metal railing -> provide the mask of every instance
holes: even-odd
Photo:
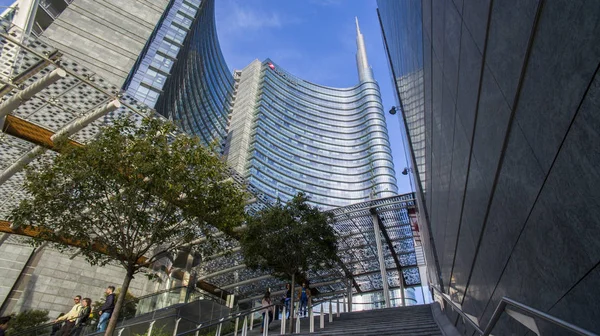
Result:
[[[152,321],[156,321],[171,317],[175,320],[179,316],[171,314],[167,316],[154,318],[153,316],[146,320],[129,324],[130,319],[138,319],[142,315],[152,313],[156,313],[166,308],[173,307],[178,304],[186,304],[194,302],[201,299],[211,301],[223,305],[225,304],[224,300],[198,288],[194,288],[190,295],[186,295],[187,300],[181,301],[181,292],[189,288],[183,286],[179,286],[135,298],[131,300],[124,301],[123,306],[127,305],[128,303],[135,302],[136,308],[135,316],[121,316],[116,327],[117,333],[121,333],[127,328],[141,325],[145,323],[149,325]],[[22,330],[16,333],[12,336],[45,336],[50,335],[52,329],[57,323],[51,322]],[[103,332],[99,333],[96,332],[96,323],[90,320],[88,325],[81,331],[80,335],[90,335],[103,334]],[[198,325],[198,322],[183,318],[183,319]]]
[[[468,322],[479,335],[485,336],[489,336],[504,312],[536,334],[541,335],[534,318],[538,318],[579,335],[590,336],[598,336],[598,335],[558,318],[516,301],[504,296],[499,303],[486,327],[482,330],[478,324],[474,321],[455,303],[450,298],[450,297],[435,286],[430,286],[433,290],[440,294],[443,300],[447,302],[455,312],[459,314],[462,318],[463,322]]]
[[[215,336],[220,336],[222,331],[222,325],[228,322],[236,321],[235,332],[235,336],[238,333],[239,319],[243,317],[244,319],[244,323],[242,329],[242,335],[246,334],[248,326],[248,322],[247,317],[251,316],[249,327],[251,331],[254,325],[253,318],[255,313],[271,307],[280,306],[280,304],[274,304],[264,307],[259,307],[250,309],[245,311],[232,313],[228,317],[224,317],[202,323],[197,328],[180,333],[176,334],[176,336],[182,336],[192,334],[192,333],[198,336],[199,332],[208,330],[211,328],[216,328]],[[265,319],[263,322],[264,325],[268,319]]]
[[[243,336],[247,336],[248,331],[253,329],[256,324],[253,319],[256,313],[268,308],[277,307],[281,307],[280,314],[281,314],[280,335],[285,334],[288,326],[286,317],[287,313],[285,304],[277,303],[265,307],[261,306],[243,311],[233,313],[226,317],[204,322],[195,329],[190,330],[176,334],[175,336],[180,336],[193,335],[198,336],[200,332],[214,331],[214,336],[221,336],[223,332],[223,325],[230,323],[234,323],[234,328],[229,333],[235,336],[239,335]],[[312,304],[310,297],[307,306],[307,310],[309,321],[309,333],[315,332],[315,318],[314,307],[320,306],[318,313],[320,317],[319,326],[322,329],[325,325],[325,318],[328,314],[328,322],[332,324],[334,312],[333,310],[334,304],[337,308],[335,314],[338,318],[341,312],[347,312],[346,305],[339,300],[344,296],[335,297]],[[291,316],[294,318],[295,328],[296,333],[300,333],[300,302],[295,302]],[[267,336],[269,333],[268,325],[270,324],[269,318],[264,318],[261,322],[263,332],[262,336]],[[273,321],[278,316],[273,315]]]

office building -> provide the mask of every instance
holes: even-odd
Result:
[[[157,112],[174,121],[186,132],[197,135],[207,145],[220,145],[227,135],[227,117],[230,111],[234,87],[234,79],[226,64],[221,51],[216,31],[214,12],[215,1],[202,1],[198,13],[186,40],[177,57],[177,62],[172,68],[163,93],[155,105]]]
[[[153,108],[164,87],[166,80],[169,76],[174,63],[177,62],[178,55],[198,11],[201,0],[171,0],[168,4],[156,26],[146,43],[123,86],[124,90],[131,94],[138,100]]]
[[[378,85],[369,66],[362,36],[357,26],[357,60],[359,83],[351,88],[331,88],[308,82],[289,73],[270,60],[254,62],[244,69],[230,75],[220,49],[214,19],[214,1],[204,1],[172,68],[163,91],[156,104],[157,111],[175,122],[186,132],[198,135],[205,144],[221,146],[231,166],[248,180],[249,184],[272,200],[279,198],[285,201],[302,190],[311,196],[311,201],[325,208],[344,206],[377,197],[393,196],[398,192]]]
[[[600,4],[596,1],[563,2],[559,1],[406,1],[378,0],[382,30],[406,128],[412,146],[413,174],[419,188],[420,213],[427,221],[429,238],[425,240],[432,283],[440,288],[483,326],[487,324],[502,297],[508,297],[595,332],[600,332],[598,294],[600,243],[600,178],[598,174],[600,133],[598,61],[600,57]],[[498,334],[525,333],[523,325],[505,320],[493,331]],[[423,81],[418,90],[406,90],[405,82],[415,81],[420,75]],[[413,114],[424,120],[424,130],[412,122]],[[541,333],[555,331],[545,324],[538,324]]]
[[[12,22],[26,34],[31,34],[46,43],[53,46],[72,59],[114,85],[121,86],[124,82],[169,2],[168,0],[138,1],[103,0],[18,0],[11,6],[16,9]]]

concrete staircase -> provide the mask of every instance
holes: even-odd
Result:
[[[345,336],[360,335],[373,335],[382,336],[386,335],[411,336],[440,336],[444,335],[434,319],[430,305],[415,306],[391,308],[368,311],[346,313],[342,313],[339,318],[334,314],[332,323],[328,323],[328,315],[325,316],[325,328],[319,329],[319,316],[315,316],[315,333],[309,333],[309,318],[301,318],[301,324],[300,333],[295,335],[341,335]],[[269,335],[279,335],[280,327],[280,321],[273,321],[270,326],[269,331]],[[247,335],[260,335],[260,328],[256,328]],[[289,319],[287,328],[289,328]]]

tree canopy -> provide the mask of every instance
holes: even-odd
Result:
[[[330,223],[332,218],[330,213],[322,212],[317,208],[308,204],[308,198],[304,193],[300,193],[286,204],[279,202],[272,207],[263,210],[256,215],[248,217],[245,231],[240,242],[245,263],[250,268],[263,270],[284,279],[291,279],[292,275],[305,276],[308,271],[315,271],[332,267],[336,260],[337,246],[335,233]]]
[[[53,163],[43,163],[27,170],[25,188],[31,197],[23,201],[12,213],[11,218],[15,225],[28,224],[41,228],[41,233],[35,240],[36,245],[49,240],[61,251],[75,245],[81,248],[81,253],[90,263],[103,265],[113,260],[121,264],[128,273],[121,290],[125,293],[133,275],[153,262],[181,248],[189,247],[210,254],[226,246],[227,235],[222,235],[243,223],[246,192],[235,185],[230,177],[227,167],[219,155],[204,147],[197,138],[176,132],[174,124],[155,119],[145,119],[139,125],[128,119],[118,119],[112,127],[104,128],[95,139],[84,146],[73,146],[64,141],[59,145],[61,154],[56,157]],[[113,315],[117,315],[124,296],[120,295]],[[111,332],[112,318],[107,333]]]
[[[331,225],[332,213],[322,212],[316,207],[309,204],[307,195],[300,193],[284,205],[280,200],[272,207],[264,209],[255,215],[247,217],[247,225],[240,242],[245,264],[250,268],[265,271],[283,279],[291,280],[293,289],[297,276],[305,278],[308,272],[332,268],[337,259],[337,238]]]

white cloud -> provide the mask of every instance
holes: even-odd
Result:
[[[285,25],[296,24],[302,22],[298,18],[292,17],[287,17],[278,12],[262,6],[250,5],[246,1],[227,0],[222,2],[223,10],[223,21],[218,23],[225,26],[227,31],[238,30],[249,31],[247,30],[256,31],[265,28],[280,28]]]
[[[310,3],[313,4],[321,5],[326,6],[338,6],[342,4],[342,0],[311,0]]]
[[[279,14],[275,12],[268,13],[266,12],[259,12],[249,8],[243,8],[240,6],[234,6],[230,23],[231,24],[238,28],[245,29],[256,29],[272,27],[282,27],[282,20]]]

